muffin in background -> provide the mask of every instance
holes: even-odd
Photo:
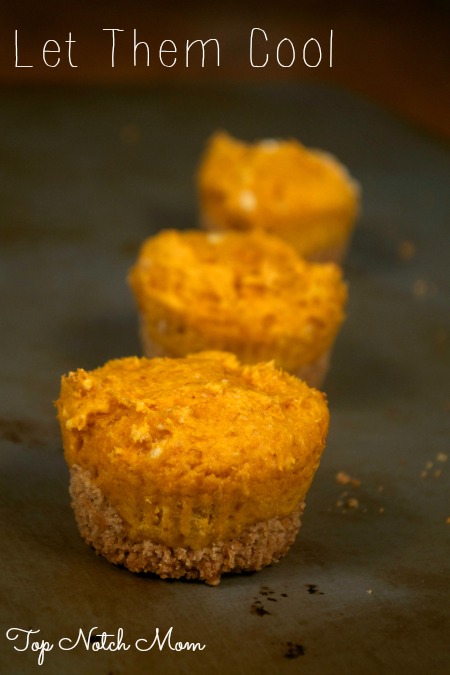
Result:
[[[207,230],[262,230],[278,235],[291,243],[300,255],[312,260],[341,262],[344,258],[359,210],[359,187],[342,164],[331,155],[320,150],[308,149],[295,140],[264,140],[251,144],[244,143],[220,131],[211,137],[201,161],[198,173],[198,183],[201,223]]]
[[[262,232],[241,232],[208,233],[200,231],[166,230],[145,241],[136,262],[129,274],[129,282],[134,293],[140,316],[140,329],[144,352],[147,357],[162,355],[175,357],[206,350],[222,350],[235,353],[244,364],[273,360],[276,365],[302,378],[311,386],[320,386],[328,368],[331,348],[343,320],[347,291],[340,268],[333,263],[313,263],[301,259],[287,242]]]
[[[80,369],[63,377],[57,406],[66,460],[70,469],[70,491],[77,524],[84,540],[112,563],[121,564],[134,572],[153,572],[164,578],[188,577],[216,586],[224,572],[260,569],[285,555],[296,538],[306,495],[318,467],[328,431],[329,415],[325,396],[294,377],[276,369],[271,363],[243,367],[234,355],[221,352],[206,352],[180,359],[130,357],[111,361],[90,372]]]

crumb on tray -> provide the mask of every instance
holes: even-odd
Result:
[[[397,249],[398,255],[401,260],[408,261],[412,259],[416,254],[416,245],[412,241],[406,240],[402,240],[399,244]]]
[[[344,485],[351,485],[357,487],[361,486],[361,480],[351,477],[347,472],[340,470],[342,471],[337,472],[335,478],[337,484]]]

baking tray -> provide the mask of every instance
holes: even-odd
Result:
[[[4,89],[0,96],[1,331],[0,336],[1,425],[0,484],[2,542],[0,662],[1,673],[129,674],[140,673],[305,673],[309,675],[449,672],[449,462],[445,462],[449,432],[449,292],[450,158],[448,149],[364,101],[327,86],[201,86],[139,89]],[[350,290],[348,318],[338,340],[327,385],[332,417],[328,446],[308,499],[302,528],[291,552],[278,564],[254,574],[226,576],[215,589],[196,582],[163,581],[151,575],[135,575],[96,556],[79,538],[69,504],[68,479],[52,402],[58,395],[60,375],[76,367],[93,368],[110,358],[139,353],[135,309],[125,278],[142,239],[161,228],[195,226],[197,215],[193,176],[206,137],[219,127],[243,138],[294,137],[337,154],[363,186],[363,211],[346,267]],[[80,645],[68,652],[58,648],[58,639],[91,630],[116,635],[121,627],[130,650],[106,651]],[[56,644],[40,667],[37,652],[14,650],[25,643],[6,639],[7,629],[39,630],[32,639]],[[206,649],[176,651],[167,646],[139,653],[134,641],[165,634],[172,626],[172,642],[199,642]],[[335,480],[340,470],[356,480],[345,486]]]

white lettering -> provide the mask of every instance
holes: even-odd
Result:
[[[333,66],[333,30],[331,30],[330,33],[330,56],[329,65],[331,69]]]
[[[257,68],[261,68],[266,66],[268,62],[269,58],[268,54],[266,52],[266,59],[263,64],[259,65],[254,63],[253,60],[253,40],[254,32],[256,31],[260,31],[264,34],[264,38],[267,43],[268,39],[266,32],[262,29],[258,28],[253,28],[251,32],[250,41],[250,62],[252,67]]]
[[[14,649],[17,651],[25,651],[30,648],[34,652],[38,652],[38,665],[44,664],[45,654],[51,651],[54,645],[47,641],[43,640],[40,642],[30,642],[31,635],[39,634],[40,630],[28,630],[17,628],[10,628],[6,633],[7,640],[16,641],[21,635],[26,636],[24,645],[22,648],[14,645]]]
[[[171,64],[165,62],[162,57],[162,53],[170,53],[177,54],[177,49],[176,44],[171,40],[164,40],[160,46],[159,55],[159,59],[162,65],[169,68],[173,67],[176,63],[177,59],[175,55]],[[171,44],[172,49],[165,49],[166,42]]]
[[[61,637],[56,645],[63,651],[70,651],[79,646],[87,651],[97,652],[102,651],[116,652],[121,650],[126,651],[130,650],[132,645],[124,642],[124,628],[118,628],[117,633],[97,632],[97,627],[93,627],[87,632],[80,628],[75,638]],[[54,644],[46,640],[35,640],[33,639],[41,630],[25,629],[15,627],[7,630],[6,635],[8,640],[14,642],[14,649],[19,652],[31,651],[38,654],[38,665],[43,665],[47,653],[53,650]],[[183,651],[203,651],[207,646],[198,642],[180,641],[172,642],[173,627],[170,627],[164,636],[160,635],[159,628],[155,628],[154,639],[140,638],[135,641],[134,648],[142,652],[147,652],[157,647],[161,652],[165,647],[169,650],[178,652]]]
[[[47,53],[51,53],[60,54],[60,48],[59,43],[55,40],[47,40],[44,45],[42,54],[45,65],[49,67],[53,68],[58,66],[60,62],[60,57],[57,58],[55,63],[52,64],[48,62],[46,57]],[[46,46],[50,44],[54,44],[56,48],[52,49]]]
[[[64,637],[59,640],[59,648],[65,651],[73,650],[82,640],[84,643],[85,649],[89,650],[92,640],[93,635],[95,635],[94,631],[96,631],[98,627],[92,627],[86,637],[82,628],[79,629],[77,640],[75,642],[70,638]],[[69,646],[64,646],[66,642]]]
[[[70,31],[69,33],[69,39],[65,41],[68,45],[68,57],[69,65],[73,68],[77,68],[78,66],[73,64],[71,58],[71,52],[72,44],[77,41],[73,40],[72,39],[72,35]]]
[[[15,67],[18,68],[32,68],[35,66],[29,65],[19,65],[18,58],[18,30],[15,30]]]
[[[189,52],[191,47],[196,43],[200,43],[202,47],[202,69],[205,65],[205,47],[208,43],[213,42],[216,44],[217,56],[217,66],[220,67],[220,48],[219,43],[217,39],[212,38],[205,41],[198,39],[191,42],[188,39],[186,42],[186,67],[189,67]]]
[[[115,33],[118,32],[123,32],[123,29],[103,29],[103,31],[111,31],[112,35],[112,42],[111,61],[111,65],[114,69],[115,65]]]
[[[295,49],[293,44],[291,40],[287,38],[284,38],[278,43],[276,55],[277,60],[278,64],[282,67],[291,67],[295,61]],[[291,49],[292,55],[292,57],[290,63],[286,64],[281,63],[279,56],[280,52],[280,49],[281,45],[285,42],[289,43]]]
[[[147,56],[146,62],[147,68],[150,64],[150,51],[148,43],[144,42],[145,41],[137,42],[136,43],[137,36],[137,32],[135,28],[134,31],[134,65],[136,68],[137,62],[136,54],[137,48],[138,46],[142,45],[146,47],[146,50]]]
[[[161,641],[159,635],[159,628],[157,627],[155,632],[155,636],[150,646],[145,646],[141,647],[140,644],[143,643],[148,644],[148,640],[144,638],[138,639],[135,643],[135,647],[140,651],[150,651],[154,647],[156,643],[161,651],[166,641],[170,642],[170,638],[173,628],[172,626],[167,632],[162,642]]]
[[[156,644],[161,652],[166,643],[170,650],[175,651],[191,650],[194,651],[202,651],[207,647],[199,643],[185,642],[186,643],[176,642],[173,647],[171,641],[173,626],[167,632],[162,641],[159,634],[159,628],[156,628],[155,637],[149,646],[149,640],[142,638],[136,640],[135,645],[136,649],[143,652],[150,651]]]
[[[318,66],[320,63],[322,59],[322,51],[319,42],[314,38],[310,38],[305,44],[303,50],[303,60],[306,66],[314,68]],[[307,62],[306,57],[306,50],[309,43],[310,43],[313,42],[317,44],[319,55],[317,62],[315,64],[311,64]]]

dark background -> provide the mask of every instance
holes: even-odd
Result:
[[[70,84],[94,85],[111,83],[144,86],[151,82],[188,80],[215,81],[320,81],[334,84],[378,102],[425,129],[448,140],[450,136],[450,100],[448,82],[450,51],[448,32],[450,21],[449,3],[443,0],[399,2],[376,0],[340,2],[335,0],[223,2],[208,1],[155,3],[138,1],[122,2],[36,2],[23,0],[15,3],[2,2],[0,9],[0,84],[39,85],[46,83],[53,85]],[[181,51],[186,39],[205,39],[216,37],[222,46],[220,70],[210,61],[203,70],[199,59],[193,58],[188,70],[182,64],[182,56],[174,68],[164,68],[157,61],[160,41],[172,39]],[[289,37],[298,48],[296,64],[291,68],[281,68],[272,62],[264,69],[252,69],[249,64],[249,35],[252,27],[260,27],[267,31],[272,51],[281,38]],[[323,46],[328,40],[330,29],[334,31],[334,61],[332,70],[324,62],[317,68],[306,68],[300,59],[304,41],[314,36]],[[64,43],[70,30],[76,43],[73,47],[73,60],[78,69],[62,64],[55,69],[42,65],[41,51],[46,40],[54,39]],[[133,67],[132,44],[127,48],[124,42],[132,43],[132,28],[138,29],[138,38],[150,43],[152,63],[149,67]],[[112,27],[125,29],[117,49],[118,60],[115,68],[111,69],[109,37],[102,29]],[[14,68],[14,29],[19,29],[20,61],[35,68]]]

